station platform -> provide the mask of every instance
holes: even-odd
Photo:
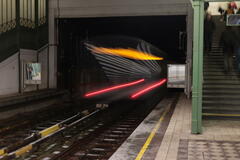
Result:
[[[63,95],[67,93],[64,91],[53,89],[44,89],[46,90],[30,91],[32,92],[19,93],[6,95],[0,96],[0,108],[21,103],[23,103],[35,100],[39,100],[50,97]]]
[[[169,98],[162,100],[157,106],[120,147],[111,157],[110,160],[240,160],[240,120],[203,120],[203,134],[191,134],[191,100],[187,99],[185,95],[181,94],[178,100],[172,115],[171,114],[171,109],[173,98]]]
[[[21,114],[38,110],[49,106],[56,103],[66,95],[68,94],[67,91],[62,90],[50,89],[44,89],[46,90],[31,91],[31,92],[12,94],[8,95],[0,96],[0,109],[1,107],[0,114],[0,120],[4,120],[20,114]]]

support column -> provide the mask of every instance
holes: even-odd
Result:
[[[22,93],[23,92],[22,88],[23,88],[21,75],[22,75],[21,57],[20,44],[21,39],[20,36],[20,1],[18,0],[16,0],[16,21],[17,39],[17,43],[18,53],[19,51],[18,56],[18,78],[19,84],[18,93]]]
[[[57,23],[55,17],[57,17],[56,14],[56,12],[54,8],[49,8],[48,19],[49,17],[49,58],[48,56],[49,60],[49,88],[57,88],[57,52],[58,40]]]
[[[194,23],[193,44],[193,81],[192,102],[192,133],[197,134],[202,133],[202,90],[203,70],[203,30],[204,24],[203,26],[204,20],[204,1],[200,0],[193,2],[194,14]]]

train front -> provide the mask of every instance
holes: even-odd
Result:
[[[143,100],[151,96],[161,97],[166,94],[167,84],[167,65],[166,54],[160,50],[156,47],[140,39],[126,36],[100,36],[98,37],[91,38],[83,42],[84,52],[91,57],[97,62],[96,66],[100,68],[105,78],[105,82],[97,83],[89,88],[91,89],[86,89],[82,96],[86,99],[100,100],[109,101],[109,102],[119,100]]]

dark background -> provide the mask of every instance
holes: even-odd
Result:
[[[168,61],[172,63],[185,63],[185,58],[186,58],[184,49],[179,50],[179,32],[186,32],[186,16],[141,16],[137,17],[119,17],[97,18],[87,18],[65,19],[59,19],[59,32],[58,65],[58,87],[60,88],[69,89],[73,91],[77,91],[84,86],[98,84],[96,83],[106,81],[103,73],[94,58],[90,56],[80,56],[83,51],[82,49],[81,42],[92,37],[102,35],[124,35],[139,38],[152,44],[167,54]],[[76,74],[81,74],[80,78],[75,77]],[[80,65],[82,64],[86,64],[86,61],[88,65]]]

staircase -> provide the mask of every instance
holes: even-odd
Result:
[[[240,73],[234,70],[234,71],[226,73],[224,70],[224,60],[222,46],[219,46],[219,42],[221,34],[224,29],[225,24],[219,21],[219,16],[214,18],[216,25],[216,30],[213,35],[212,50],[210,55],[204,55],[203,68],[203,116],[206,117],[240,117]]]

